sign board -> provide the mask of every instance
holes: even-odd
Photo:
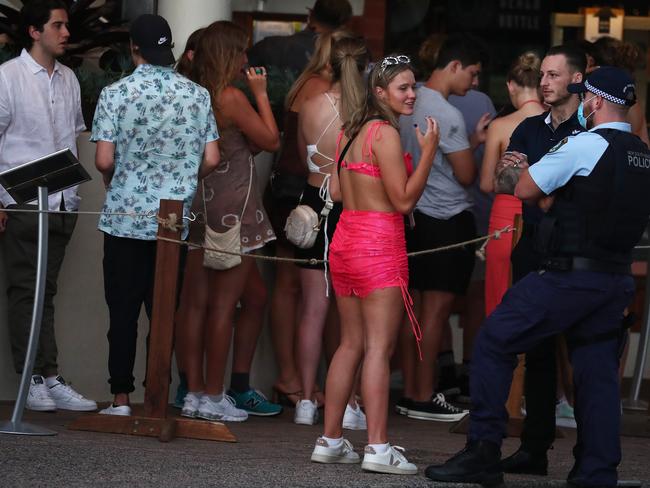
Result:
[[[593,42],[602,37],[606,36],[615,38],[622,41],[623,37],[624,9],[605,7],[593,7],[585,9],[585,39],[591,42]]]
[[[23,164],[0,173],[0,183],[18,204],[26,203],[36,200],[38,192],[37,187],[47,187],[50,194],[91,180],[90,176],[72,152],[68,149],[64,149],[38,159]]]

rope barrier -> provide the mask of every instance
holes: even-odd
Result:
[[[247,254],[208,247],[201,244],[162,237],[158,236],[157,239],[163,241],[173,243],[190,247],[199,248],[210,251],[224,254],[251,258],[265,261],[288,262],[299,264],[308,264],[313,265],[326,263],[324,259],[307,259],[289,258],[274,256],[269,256],[254,254]],[[499,239],[503,233],[513,232],[514,228],[509,225],[490,234],[470,240],[435,248],[415,252],[407,253],[407,257],[413,257],[440,252],[462,247],[491,239]]]
[[[76,211],[63,211],[59,210],[53,211],[42,211],[35,209],[2,208],[0,211],[11,212],[58,214],[70,214],[102,216],[100,215],[116,216],[155,218],[158,224],[162,225],[166,230],[177,231],[184,229],[184,224],[180,223],[177,214],[170,214],[167,219],[161,218],[157,215],[152,213],[120,212]],[[430,249],[407,253],[407,257],[414,257],[441,252],[483,242],[481,247],[475,251],[478,259],[485,260],[485,248],[490,239],[499,239],[503,233],[512,233],[515,228],[509,225],[490,234],[466,241]],[[249,257],[259,260],[314,265],[323,264],[327,261],[321,259],[303,259],[240,253],[207,247],[201,244],[193,243],[161,237],[157,237],[158,240],[189,246],[220,253],[245,257]],[[189,217],[183,215],[182,220],[195,221],[198,217],[192,213]],[[633,249],[642,250],[650,249],[650,245],[637,245]]]
[[[80,215],[90,215],[99,216],[103,215],[112,216],[126,216],[134,218],[140,217],[153,218],[157,218],[157,213],[117,212],[109,212],[87,211],[76,211],[54,210],[43,210],[43,211],[36,209],[8,208],[0,208],[0,211],[11,213],[34,213],[39,214],[43,213],[48,214],[64,214],[69,215],[73,214]]]
[[[183,223],[178,223],[178,216],[174,213],[170,213],[166,219],[156,216],[156,219],[159,225],[168,230],[174,231],[175,232],[183,230],[184,226]]]

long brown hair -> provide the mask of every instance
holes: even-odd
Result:
[[[248,40],[247,34],[243,28],[229,21],[216,21],[208,26],[200,37],[198,43],[193,60],[190,79],[207,88],[211,96],[212,104],[215,115],[219,122],[219,99],[222,92],[239,74],[241,67],[241,57],[247,48]]]
[[[298,94],[307,81],[314,76],[319,76],[330,62],[332,43],[341,39],[355,37],[352,33],[343,29],[339,29],[334,31],[320,34],[316,40],[314,52],[308,63],[302,72],[293,84],[285,99],[285,109],[289,111],[292,104],[293,104]]]
[[[333,43],[330,64],[332,68],[334,82],[340,82],[341,88],[341,119],[345,125],[350,119],[351,115],[361,107],[365,100],[365,89],[362,75],[370,59],[370,54],[363,38],[358,37],[352,38],[345,37]]]
[[[346,137],[351,138],[357,135],[362,127],[369,119],[377,117],[387,121],[395,128],[399,130],[399,121],[397,117],[389,106],[377,96],[376,89],[379,87],[387,90],[389,84],[400,73],[407,70],[414,71],[410,63],[398,63],[382,67],[382,60],[376,63],[368,76],[366,98],[365,103],[353,113],[349,122],[344,128]],[[399,55],[390,55],[389,57],[396,57]]]

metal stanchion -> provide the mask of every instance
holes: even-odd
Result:
[[[650,251],[646,258],[648,265],[646,276],[644,307],[642,326],[636,358],[634,374],[632,381],[632,386],[629,397],[622,402],[624,409],[638,411],[646,411],[648,408],[648,402],[639,399],[640,390],[644,372],[648,350],[650,343],[650,282],[648,274],[650,273]]]
[[[27,352],[18,394],[11,420],[0,424],[0,433],[9,434],[34,435],[58,435],[54,431],[23,422],[22,417],[29,389],[38,345],[43,312],[47,265],[48,246],[48,191],[46,187],[38,186],[38,207],[40,211],[38,219],[38,250],[35,292],[30,333]]]

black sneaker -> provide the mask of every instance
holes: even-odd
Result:
[[[464,374],[459,377],[460,392],[454,399],[455,402],[463,404],[471,404],[471,399],[469,381],[469,375]]]
[[[408,411],[407,416],[414,419],[428,420],[448,422],[453,422],[461,420],[464,416],[468,414],[468,410],[462,410],[448,403],[442,393],[438,393],[433,396],[430,402],[421,402],[413,401]]]
[[[448,367],[441,371],[438,383],[437,391],[443,394],[447,398],[452,399],[461,393],[461,387],[460,389],[459,379],[456,375],[455,368]]]
[[[402,415],[408,415],[409,410],[412,406],[413,402],[410,398],[405,397],[401,397],[396,404],[395,407],[396,412]]]

